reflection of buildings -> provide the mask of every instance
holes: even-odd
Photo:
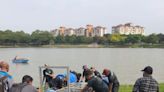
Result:
[[[55,36],[61,35],[66,36],[68,35],[69,36],[73,35],[80,36],[92,37],[97,36],[101,37],[106,33],[107,29],[104,27],[99,26],[95,27],[92,26],[94,25],[87,25],[86,28],[81,27],[76,29],[63,27],[59,27],[59,29],[52,30],[51,33]]]
[[[144,35],[144,27],[139,26],[137,25],[135,26],[131,23],[127,23],[123,25],[122,24],[115,26],[112,27],[112,34],[123,34],[127,35],[132,34],[139,34]]]

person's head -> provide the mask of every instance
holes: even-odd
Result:
[[[108,69],[104,69],[102,74],[106,76],[108,76],[110,74],[110,70]]]
[[[142,70],[140,71],[143,71],[143,76],[145,76],[152,75],[153,71],[153,68],[151,66],[147,66]]]
[[[22,81],[22,83],[25,83],[32,84],[33,80],[34,79],[30,76],[28,75],[24,75],[26,76],[23,76]]]
[[[95,71],[96,71],[95,67],[91,67],[90,69],[94,72]]]
[[[86,72],[85,76],[89,81],[93,75],[93,71],[90,69],[89,68]]]
[[[83,65],[83,69],[88,69],[87,65]]]
[[[9,64],[8,63],[4,61],[0,61],[0,67],[1,71],[3,71],[8,72],[9,70]]]

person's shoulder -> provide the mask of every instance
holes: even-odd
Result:
[[[9,79],[13,79],[13,78],[10,74],[6,73],[8,72],[0,71],[0,78],[5,76]]]
[[[36,92],[37,90],[34,86],[30,85],[26,85],[22,90],[22,92]]]
[[[146,79],[143,77],[141,77],[137,79],[136,82],[140,82]]]
[[[152,78],[153,81],[158,84],[157,80],[154,78]]]

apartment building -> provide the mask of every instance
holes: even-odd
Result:
[[[112,27],[112,34],[123,34],[127,35],[132,34],[139,34],[144,35],[144,27],[137,25],[135,25],[131,23],[127,23],[123,25],[124,24],[122,24],[115,26]]]

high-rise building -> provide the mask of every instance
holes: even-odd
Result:
[[[123,34],[127,35],[132,34],[139,34],[144,35],[144,27],[137,25],[135,26],[131,23],[127,23],[123,25],[122,24],[115,26],[112,27],[112,34]]]

